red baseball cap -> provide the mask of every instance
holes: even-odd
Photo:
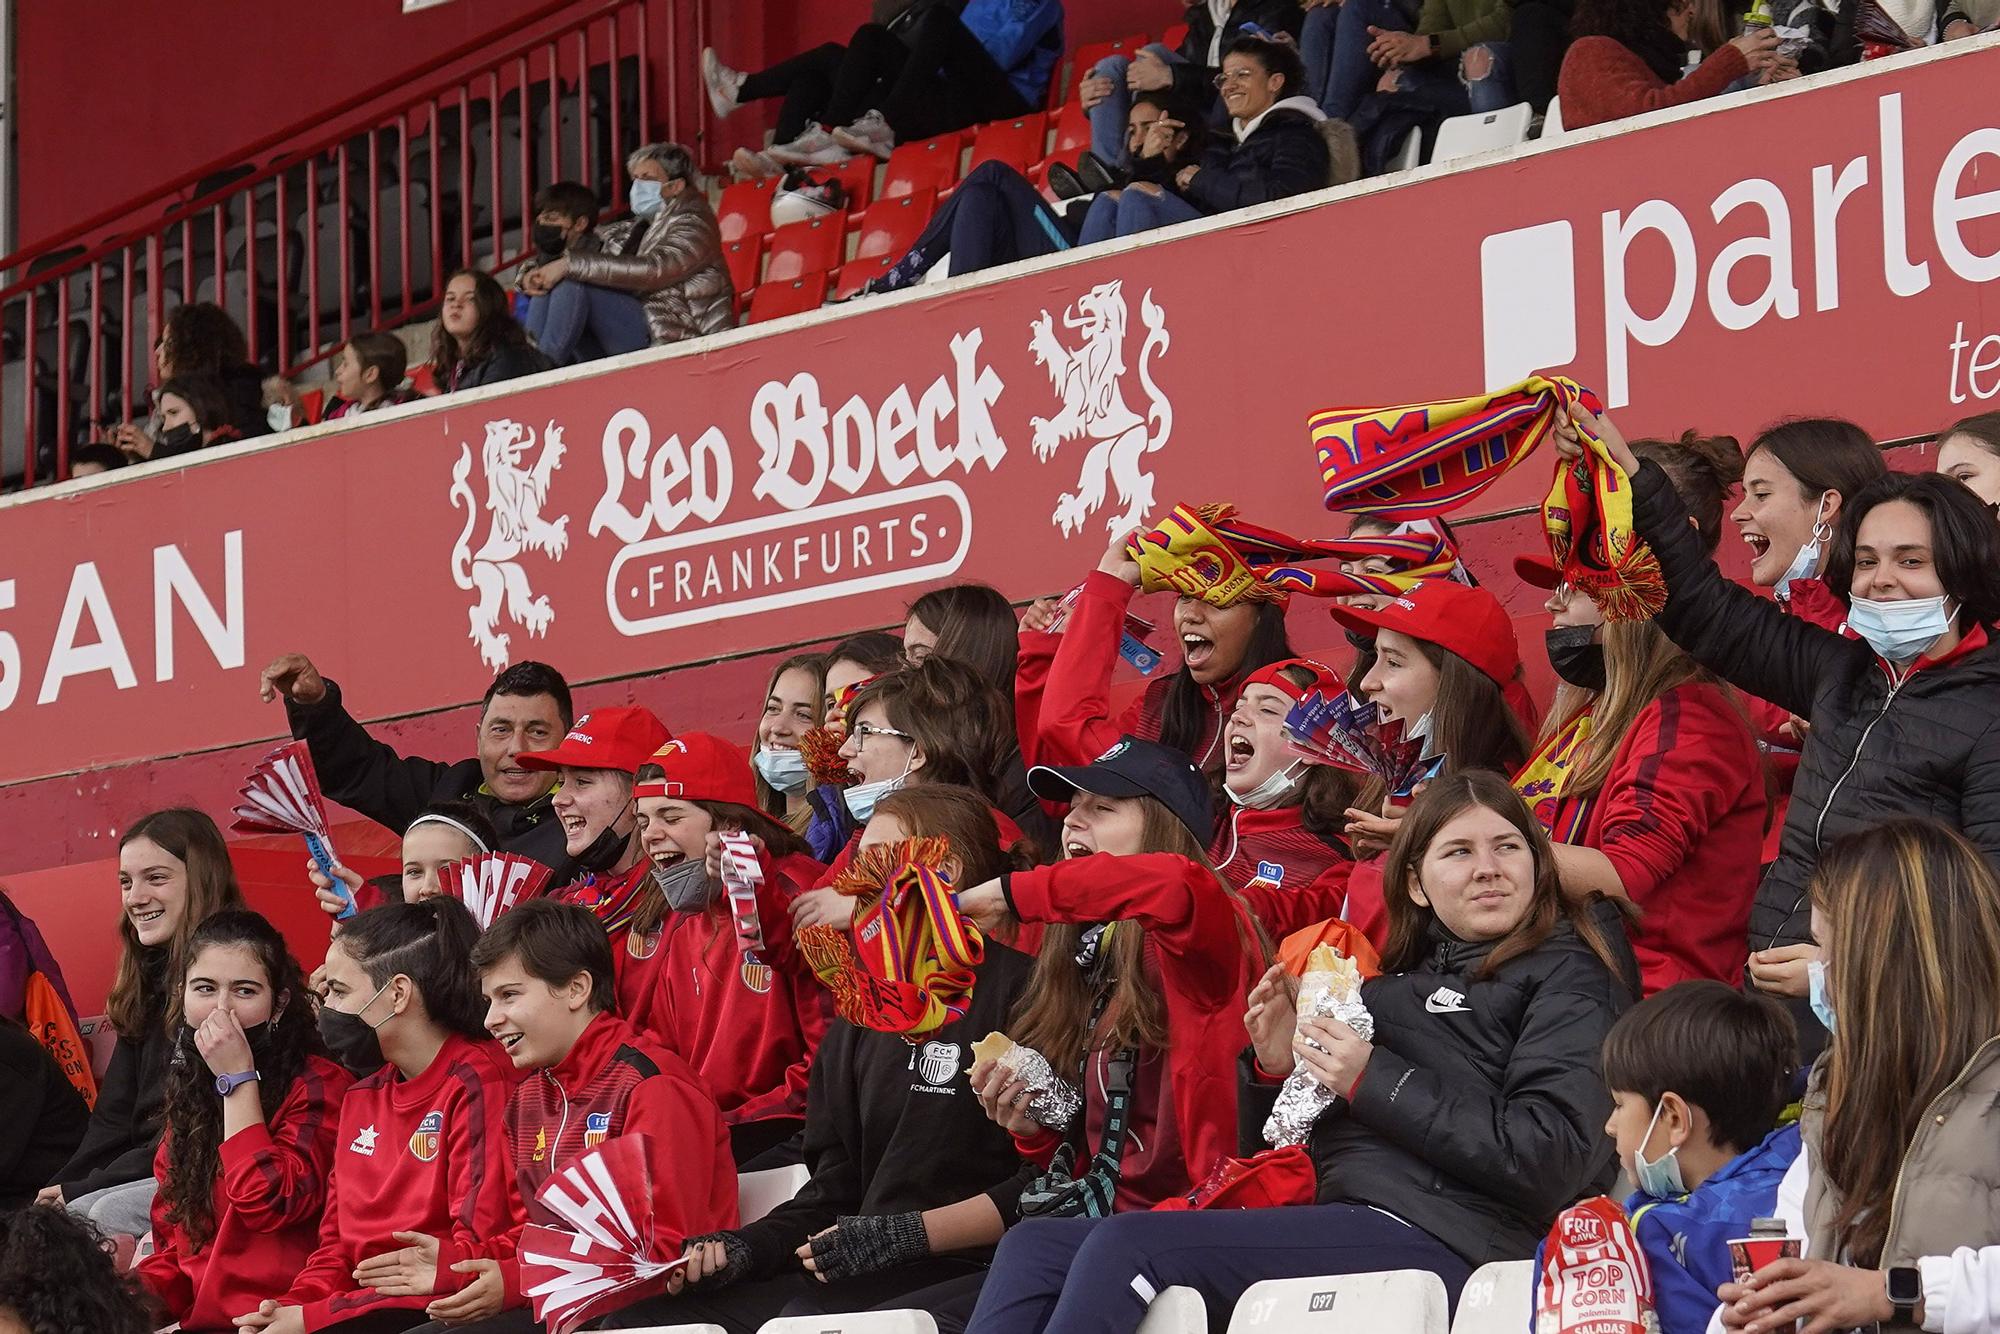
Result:
[[[1545,590],[1553,590],[1565,581],[1561,571],[1546,555],[1522,554],[1513,557],[1513,568],[1517,577],[1526,585]]]
[[[757,797],[749,755],[744,749],[717,736],[698,732],[684,734],[665,743],[649,759],[664,770],[663,778],[641,782],[635,787],[634,796],[726,802],[757,809]]]
[[[615,770],[632,774],[672,737],[668,728],[649,710],[639,707],[611,707],[595,709],[579,717],[563,741],[551,750],[519,754],[517,762],[529,770],[565,768]]]
[[[1341,692],[1345,687],[1341,677],[1324,664],[1305,658],[1291,658],[1271,663],[1253,673],[1245,679],[1243,686],[1262,685],[1274,688],[1297,703],[1316,690],[1328,699]],[[1295,668],[1311,674],[1311,681],[1302,687],[1280,673]]]
[[[1441,578],[1422,579],[1399,596],[1384,601],[1374,611],[1336,604],[1330,611],[1335,621],[1365,636],[1387,628],[1436,645],[1458,655],[1504,688],[1512,681],[1521,663],[1512,622],[1492,592]]]

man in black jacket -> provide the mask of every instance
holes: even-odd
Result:
[[[560,821],[554,817],[549,799],[557,774],[520,765],[520,754],[555,747],[574,719],[568,685],[555,669],[534,661],[515,664],[496,677],[483,698],[477,733],[477,757],[449,763],[402,756],[372,737],[345,709],[338,684],[323,677],[303,653],[281,655],[262,673],[261,690],[265,702],[283,697],[292,735],[307,742],[325,795],[400,834],[432,802],[467,800],[493,821],[505,850],[530,857],[556,870],[555,883],[563,883],[572,873]]]

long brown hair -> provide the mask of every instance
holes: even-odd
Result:
[[[1828,927],[1825,949],[1828,985],[1839,1019],[1814,1082],[1825,1094],[1825,1122],[1818,1163],[1841,1198],[1833,1232],[1849,1263],[1874,1269],[1881,1259],[1896,1181],[1904,1155],[1932,1102],[1958,1077],[1980,1048],[2000,1033],[2000,885],[1981,852],[1954,830],[1930,820],[1902,819],[1834,840],[1820,854],[1809,892]]]
[[[433,327],[430,365],[441,386],[461,364],[468,366],[482,365],[503,349],[530,346],[526,330],[515,317],[505,289],[489,274],[477,268],[465,267],[450,274],[446,283],[463,275],[474,281],[474,304],[477,315],[475,327],[463,342],[445,328],[441,314]]]
[[[147,839],[184,864],[187,879],[186,902],[172,941],[165,948],[165,968],[159,969],[159,950],[141,945],[129,917],[121,911],[119,921],[122,948],[106,1010],[112,1024],[121,1036],[143,1040],[146,1027],[179,1020],[180,998],[174,982],[185,972],[187,944],[203,921],[219,909],[246,907],[221,831],[207,814],[192,808],[170,808],[141,817],[119,838],[120,851],[139,838]]]
[[[763,811],[731,802],[689,799],[688,803],[710,816],[712,830],[720,832],[745,832],[761,840],[772,858],[781,858],[797,854],[810,854],[809,844],[788,826]],[[630,931],[642,939],[665,920],[668,908],[666,897],[650,873],[644,881],[630,924]],[[640,767],[635,776],[635,782],[657,781],[664,776],[663,767],[649,763]],[[711,915],[725,915],[729,908],[718,894],[708,907]]]
[[[1065,1078],[1082,1064],[1090,1035],[1085,1032],[1095,996],[1091,978],[1075,961],[1086,927],[1073,923],[1047,924],[1028,985],[1010,1024],[1010,1037],[1040,1052]],[[1146,967],[1147,933],[1136,921],[1122,920],[1111,925],[1099,947],[1114,979],[1097,1048],[1114,1051],[1126,1048],[1161,1050],[1170,1043],[1163,996]],[[1242,902],[1215,869],[1198,839],[1162,802],[1142,796],[1141,852],[1173,853],[1201,865],[1230,899]],[[1239,919],[1239,941],[1262,970],[1271,950],[1253,916],[1245,911]]]
[[[1011,683],[1015,677],[1018,654],[1019,626],[1010,602],[997,590],[985,584],[965,583],[933,588],[908,605],[906,615],[914,617],[935,635],[933,655],[952,659],[978,670],[989,681]]]
[[[1531,904],[1525,917],[1487,953],[1474,974],[1486,978],[1508,962],[1542,947],[1564,920],[1616,978],[1624,978],[1624,970],[1612,946],[1591,916],[1592,903],[1574,903],[1563,894],[1551,841],[1510,783],[1496,772],[1474,769],[1445,774],[1432,781],[1410,806],[1386,854],[1383,879],[1389,934],[1381,959],[1384,972],[1405,972],[1419,967],[1430,952],[1435,911],[1412,898],[1425,853],[1447,824],[1476,805],[1495,812],[1513,826],[1530,847],[1535,870]]]
[[[914,737],[926,760],[910,777],[919,784],[950,783],[975,788],[994,802],[1001,796],[1001,772],[1006,758],[1016,745],[1011,709],[997,688],[974,668],[951,658],[933,657],[875,678],[859,688],[848,706],[848,718],[855,718],[868,703],[881,702],[891,727]]]
[[[1026,869],[1033,863],[1023,852],[1004,849],[992,806],[983,795],[968,787],[951,784],[929,784],[902,788],[880,797],[874,812],[897,819],[911,838],[942,837],[948,842],[951,854],[959,864],[958,884],[965,887],[984,883],[1012,870]]]
[[[815,652],[793,654],[777,664],[770,675],[763,699],[759,701],[760,716],[765,704],[775,691],[781,677],[790,671],[804,671],[813,678],[811,701],[815,725],[823,723],[823,699],[825,691],[825,671],[828,661],[825,655]],[[787,809],[787,796],[769,786],[760,772],[756,772],[753,764],[753,773],[760,806],[772,815],[783,816]],[[762,749],[761,742],[752,739],[752,754]]]

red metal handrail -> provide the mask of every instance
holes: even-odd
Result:
[[[166,316],[166,288],[176,287],[181,303],[208,298],[237,309],[255,363],[269,358],[288,374],[324,357],[359,328],[403,324],[434,307],[449,262],[504,267],[528,251],[542,128],[535,117],[547,117],[544,182],[568,175],[604,185],[615,204],[623,195],[623,154],[643,137],[650,109],[648,0],[567,1],[539,9],[503,29],[514,41],[458,47],[425,67],[454,70],[417,90],[382,84],[309,123],[317,133],[245,175],[0,289],[0,323],[14,340],[0,356],[0,478],[35,484],[39,451],[53,444],[54,477],[66,477],[74,422],[124,421],[158,371],[150,356],[137,368],[134,353],[155,347]],[[455,228],[447,232],[443,166],[456,127]],[[481,101],[486,118],[483,187],[476,179],[474,117]],[[284,140],[282,131],[231,157],[237,163]],[[144,317],[135,308],[134,280],[144,273]],[[38,343],[54,334],[52,376]],[[351,192],[367,189],[365,229]],[[106,320],[107,287],[115,284],[116,321]],[[72,238],[106,222],[103,215],[63,235]],[[302,270],[304,301],[300,310],[294,270]],[[336,173],[331,192],[322,187],[322,171]],[[44,328],[50,302],[56,315],[54,330]],[[116,370],[103,365],[115,342]],[[87,330],[79,360],[72,345]]]

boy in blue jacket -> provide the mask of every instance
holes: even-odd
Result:
[[[1768,997],[1708,980],[1675,984],[1627,1011],[1608,1032],[1602,1050],[1603,1078],[1616,1103],[1605,1130],[1614,1139],[1624,1170],[1638,1188],[1625,1204],[1649,1267],[1662,1334],[1703,1334],[1717,1305],[1716,1289],[1734,1278],[1727,1241],[1746,1236],[1754,1218],[1778,1216],[1777,1191],[1801,1144],[1796,1123],[1774,1128],[1791,1099],[1796,1037],[1793,1021],[1782,1005]],[[1535,1290],[1539,1290],[1542,1256],[1538,1251]]]

